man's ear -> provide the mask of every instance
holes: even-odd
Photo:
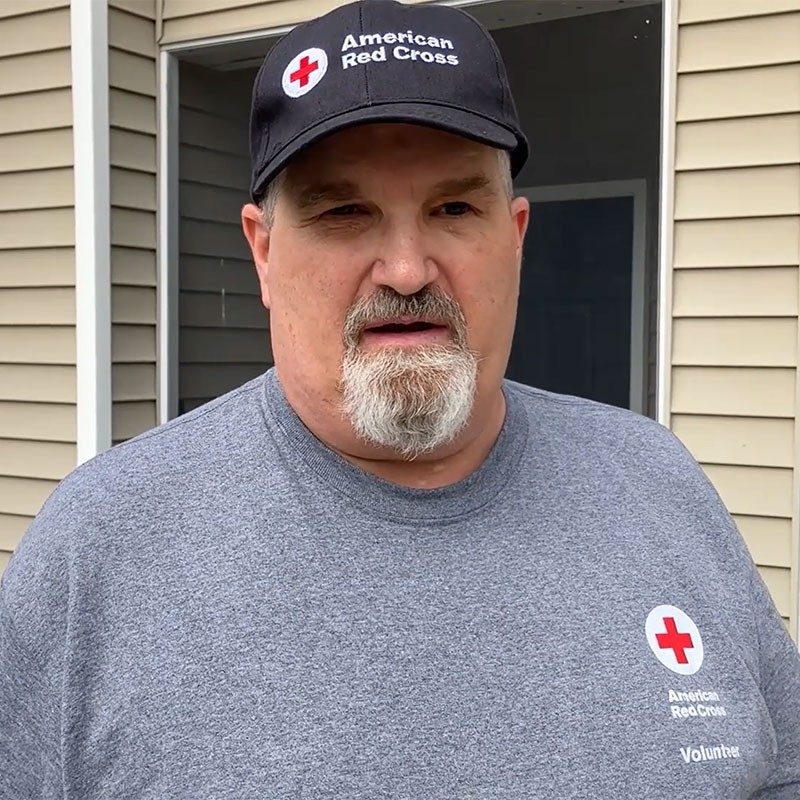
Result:
[[[270,309],[270,303],[268,283],[268,273],[270,233],[264,226],[262,222],[262,211],[257,205],[250,203],[243,207],[241,213],[242,229],[250,247],[259,281],[262,303],[266,309]]]
[[[530,218],[530,203],[527,197],[519,196],[513,199],[511,205],[511,211],[515,229],[517,233],[517,246],[518,254],[521,255],[523,245]]]

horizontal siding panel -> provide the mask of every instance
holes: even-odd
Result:
[[[57,480],[63,479],[76,465],[76,445],[58,442],[28,441],[13,439],[0,439],[0,475]]]
[[[244,260],[225,258],[214,258],[201,255],[180,254],[179,277],[181,290],[212,291],[220,291],[224,288],[227,292],[242,293],[260,293],[257,274],[251,259]]]
[[[0,323],[4,325],[71,325],[75,323],[75,293],[73,288],[20,288],[18,289],[4,289],[0,294]]]
[[[179,318],[181,326],[216,327],[259,329],[267,329],[266,311],[258,297],[252,296],[212,294],[188,292],[180,293],[179,306]]]
[[[796,316],[798,312],[798,299],[800,288],[798,281],[800,269],[793,267],[677,270],[673,277],[673,316],[716,317],[727,317],[742,316],[747,317]]]
[[[242,120],[246,132],[251,97],[252,85],[257,72],[256,68],[245,70],[237,76],[231,75],[204,67],[185,63],[181,69],[180,102],[181,113],[190,109],[228,119]],[[242,129],[232,141],[242,142]]]
[[[792,513],[792,469],[760,467],[702,464],[703,469],[710,479],[730,512],[736,514],[776,517],[790,517]]]
[[[74,246],[74,216],[73,209],[61,209],[29,210],[15,212],[0,212],[0,249],[24,249],[36,247],[55,247]]]
[[[23,364],[49,364],[72,365],[76,364],[76,340],[74,327],[58,327],[54,326],[30,327],[19,325],[0,326],[0,363]],[[1,299],[4,292],[0,292]]]
[[[776,114],[800,111],[800,64],[787,65],[706,73],[685,74],[678,77],[676,115],[677,121],[699,120],[757,115]]]
[[[800,261],[800,217],[749,219],[682,221],[675,224],[674,243],[674,263],[676,269],[685,268],[791,265],[797,265]]]
[[[156,102],[151,98],[111,88],[109,94],[109,117],[112,128],[124,129],[149,134],[155,136],[157,132],[156,121]]]
[[[113,247],[111,254],[111,265],[112,283],[118,285],[131,285],[156,286],[156,253],[152,250],[143,250],[126,247]]]
[[[66,286],[73,286],[75,281],[74,266],[74,248],[69,248],[0,250],[0,287]]]
[[[156,73],[155,60],[150,56],[142,56],[114,48],[109,50],[109,80],[112,87],[156,98]]]
[[[9,17],[27,15],[36,12],[59,8],[69,7],[70,3],[69,0],[4,0],[0,6],[0,19]]]
[[[112,360],[116,363],[147,363],[154,362],[156,358],[156,326],[114,324],[112,328]]]
[[[800,10],[800,0],[680,0],[678,22],[682,24],[741,17],[757,16],[772,13]]]
[[[0,134],[5,134],[72,126],[72,105],[70,88],[53,90],[21,95],[0,96]]]
[[[342,4],[341,0],[307,0],[303,3],[289,2],[267,2],[252,6],[199,15],[165,19],[161,43],[166,44],[198,38],[277,27],[303,21],[323,14]]]
[[[791,519],[735,515],[734,520],[746,543],[755,562],[762,565],[788,568],[791,563],[792,556],[791,537]]]
[[[797,343],[798,335],[796,319],[723,319],[684,318],[674,320],[672,339],[672,365],[717,366],[786,367],[794,367],[797,363]]]
[[[239,8],[243,8],[265,2],[277,2],[281,0],[164,0],[162,16],[166,20],[184,16],[219,13],[220,11]]]
[[[155,400],[156,374],[154,364],[113,364],[112,369],[112,393],[114,402],[124,401]]]
[[[112,7],[108,12],[108,23],[109,45],[114,48],[153,58],[157,57],[157,47],[155,37],[155,24],[148,19],[127,13]]]
[[[74,405],[48,403],[16,402],[0,402],[0,437],[75,443],[76,439],[76,409]]]
[[[249,159],[188,146],[183,146],[180,152],[180,158],[181,180],[205,185],[231,189],[249,193]]]
[[[190,328],[181,326],[179,340],[179,358],[181,363],[211,364],[236,362],[262,364],[265,370],[273,361],[268,333],[266,329],[262,331],[215,328]]]
[[[0,172],[19,172],[30,170],[52,169],[62,167],[71,167],[73,163],[73,144],[72,131],[69,127],[53,130],[35,131],[18,134],[7,134],[0,139]]]
[[[144,17],[151,20],[155,20],[156,16],[156,0],[109,0],[109,6],[124,11]]]
[[[112,290],[111,298],[112,304],[112,322],[117,323],[155,325],[157,315],[156,302],[156,289],[148,287],[137,287],[115,286]]]
[[[698,461],[708,463],[751,466],[793,467],[794,424],[793,420],[686,415],[673,415],[670,428],[684,443]]]
[[[190,182],[183,180],[180,182],[179,201],[180,212],[182,217],[206,221],[240,225],[242,206],[250,202],[248,191],[244,188],[236,189],[228,189]]]
[[[31,172],[14,172],[0,173],[0,212],[30,209],[73,207],[74,201],[73,168],[66,169],[42,170]]]
[[[800,214],[800,166],[782,166],[778,167],[750,168],[731,170],[712,170],[677,174],[675,184],[675,219],[693,219],[731,217],[749,217]]]
[[[725,120],[682,123],[677,126],[676,157],[676,169],[685,170],[795,163],[800,162],[800,114],[784,115]]]
[[[769,591],[775,605],[780,615],[785,618],[790,615],[791,603],[791,573],[789,569],[783,569],[771,567],[760,567],[759,571]]]
[[[7,514],[27,516],[35,516],[39,511],[47,498],[58,485],[58,481],[33,479],[18,477],[8,477],[0,476],[0,512]]]
[[[70,20],[68,7],[4,19],[0,41],[0,58],[19,54],[68,48],[70,44]]]
[[[30,516],[22,516],[0,513],[0,550],[9,551],[14,551],[17,547],[33,518]],[[2,569],[2,564],[0,564],[0,569]]]
[[[800,13],[788,13],[744,19],[714,22],[689,26],[680,28],[680,44],[678,56],[678,71],[682,72],[724,69],[782,63],[797,61],[800,56]]]
[[[181,145],[190,145],[236,155],[247,151],[249,146],[247,120],[246,115],[240,120],[225,119],[214,114],[188,108],[180,108],[179,135]]]
[[[137,402],[115,402],[113,406],[112,419],[112,433],[114,441],[120,441],[132,438],[156,426],[157,422],[155,400]]]
[[[154,213],[128,209],[112,208],[111,215],[111,242],[113,246],[130,247],[137,247],[146,249],[155,250],[156,244],[156,218]]]
[[[47,90],[71,86],[71,73],[70,50],[66,49],[32,53],[0,59],[0,85],[6,95]]]
[[[0,551],[0,577],[6,568],[9,562],[10,562],[11,554],[6,552]]]
[[[156,211],[156,175],[112,167],[111,172],[111,202],[113,206],[132,208],[151,211]]]
[[[181,364],[179,372],[179,394],[181,398],[202,399],[206,398],[210,399],[229,392],[264,372],[259,365],[237,364],[224,364],[216,365],[212,371],[203,366],[191,364]]]
[[[179,237],[181,254],[188,254],[246,261],[251,258],[251,253],[240,224],[219,224],[210,225],[206,223],[182,218]]]
[[[112,128],[110,132],[110,148],[111,166],[156,174],[156,136]]]
[[[672,372],[672,413],[793,418],[795,409],[795,369],[771,368],[675,367]]]
[[[76,404],[76,379],[75,368],[71,366],[0,364],[0,400],[61,403]]]

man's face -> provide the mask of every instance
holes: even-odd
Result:
[[[269,231],[245,224],[259,274],[263,301],[270,310],[270,329],[275,362],[287,393],[307,407],[338,408],[364,441],[410,456],[432,450],[453,439],[467,422],[475,401],[488,392],[497,392],[507,362],[515,320],[522,241],[529,216],[525,198],[509,199],[499,151],[441,131],[406,124],[369,124],[333,134],[297,157],[286,170]]]

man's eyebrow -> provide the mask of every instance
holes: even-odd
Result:
[[[311,184],[302,186],[293,193],[296,207],[301,210],[317,206],[326,202],[334,202],[352,199],[359,194],[359,188],[353,182],[345,180],[320,184]]]
[[[448,179],[436,184],[433,188],[432,193],[438,195],[458,195],[478,191],[492,186],[492,179],[486,175],[482,173],[462,178]]]

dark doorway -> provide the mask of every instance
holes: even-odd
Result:
[[[633,196],[574,200],[558,200],[532,203],[532,219],[525,246],[518,317],[507,375],[513,380],[556,392],[577,395],[623,407],[630,407],[631,322],[634,204]]]

